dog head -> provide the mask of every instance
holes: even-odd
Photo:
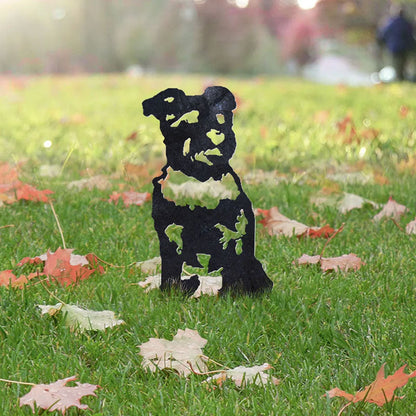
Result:
[[[143,111],[145,116],[154,115],[160,122],[160,129],[163,135],[166,149],[167,164],[175,170],[180,170],[188,176],[192,176],[201,181],[205,181],[211,177],[219,180],[229,167],[228,163],[236,148],[235,136],[232,127],[233,109],[237,108],[234,97],[230,91],[223,87],[216,86],[207,88],[203,94],[198,96],[187,96],[182,90],[170,88],[143,102]]]

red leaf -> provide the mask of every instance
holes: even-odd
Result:
[[[400,108],[399,113],[402,118],[406,118],[408,115],[409,111],[409,107],[408,107],[404,105],[403,104]]]
[[[0,272],[0,286],[4,286],[8,287],[10,283],[13,288],[21,288],[30,280],[38,276],[40,274],[36,272],[32,273],[31,272],[28,276],[22,275],[18,278],[17,277],[11,270],[7,270]]]
[[[138,134],[138,132],[137,131],[133,131],[132,133],[128,135],[125,139],[125,141],[132,141],[136,139]]]
[[[18,268],[19,267],[24,265],[28,263],[31,264],[39,264],[43,262],[44,260],[40,259],[42,258],[38,256],[39,257],[30,258],[32,257],[25,257],[17,263]]]
[[[43,202],[48,202],[49,200],[47,195],[54,193],[50,190],[46,190],[48,189],[42,191],[38,190],[32,186],[27,184],[23,184],[16,189],[17,200],[27,200]]]
[[[11,270],[0,271],[0,286],[9,286],[9,284],[14,282],[17,278]]]
[[[12,287],[22,288],[29,280],[39,276],[48,276],[53,280],[64,286],[68,286],[79,282],[88,278],[97,270],[101,275],[105,272],[103,267],[98,262],[98,258],[93,254],[89,254],[85,256],[72,254],[73,249],[63,249],[59,248],[53,253],[49,249],[47,253],[32,258],[28,257],[23,258],[17,265],[19,267],[28,264],[39,264],[44,263],[44,267],[41,273],[37,272],[31,273],[28,276],[22,275],[18,278],[13,274],[11,270],[0,272],[0,286],[7,286],[11,283]]]
[[[68,286],[76,283],[81,280],[87,279],[95,270],[79,264],[75,265],[71,264],[71,254],[74,249],[64,249],[58,248],[55,253],[47,252],[47,258],[43,272],[48,276],[53,277],[55,281],[65,286]]]
[[[18,178],[18,172],[16,167],[12,167],[7,163],[5,164],[0,164],[0,199],[8,203],[13,203],[17,200],[27,200],[45,202],[49,202],[48,195],[54,193],[50,190],[44,190],[42,191],[38,190],[32,186],[21,182]]]
[[[328,225],[326,225],[318,229],[310,228],[303,234],[297,237],[303,237],[305,236],[311,238],[328,238],[336,232],[337,231]]]

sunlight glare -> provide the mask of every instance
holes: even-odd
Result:
[[[305,10],[309,10],[314,8],[317,4],[319,0],[297,0],[298,5],[301,9]]]
[[[246,8],[248,5],[249,4],[249,0],[236,0],[235,3],[237,7],[242,8]]]

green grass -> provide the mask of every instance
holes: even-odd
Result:
[[[344,401],[324,398],[324,392],[336,386],[351,393],[371,383],[383,362],[389,375],[406,362],[410,371],[416,369],[416,345],[414,338],[416,273],[414,236],[405,235],[392,221],[371,222],[376,210],[367,207],[342,216],[334,207],[314,207],[308,198],[326,186],[334,186],[325,173],[360,166],[366,173],[381,172],[390,182],[385,186],[375,182],[338,185],[342,189],[384,204],[390,195],[411,210],[399,223],[403,226],[416,216],[415,177],[397,168],[399,163],[415,156],[415,108],[411,101],[416,89],[408,84],[361,89],[319,86],[292,80],[259,79],[255,80],[217,79],[236,94],[242,103],[234,116],[238,150],[231,163],[241,175],[254,168],[275,169],[287,175],[288,183],[243,185],[255,207],[268,208],[276,204],[286,216],[311,225],[331,224],[335,229],[345,222],[345,229],[326,247],[325,256],[355,253],[367,263],[358,272],[322,274],[317,267],[294,267],[291,262],[302,254],[320,254],[325,240],[270,237],[258,224],[256,253],[276,286],[270,294],[259,298],[237,297],[186,299],[177,294],[165,295],[155,290],[146,295],[135,283],[144,278],[135,267],[120,268],[108,267],[104,276],[97,275],[73,288],[51,287],[55,295],[66,302],[96,310],[111,309],[127,324],[98,333],[72,334],[59,318],[41,317],[36,304],[57,302],[41,285],[31,285],[22,291],[0,287],[0,378],[45,384],[76,374],[81,382],[101,385],[97,398],[84,398],[93,415],[336,415]],[[151,204],[127,208],[106,203],[111,191],[67,191],[67,182],[92,172],[113,175],[114,190],[127,181],[122,174],[122,162],[145,163],[163,157],[163,145],[156,121],[141,116],[140,101],[171,85],[195,94],[201,93],[205,80],[197,77],[157,76],[140,79],[113,77],[28,79],[24,87],[0,84],[0,161],[25,161],[22,179],[40,188],[54,190],[54,204],[68,245],[81,254],[92,252],[113,265],[126,265],[158,255],[158,242],[151,218]],[[227,382],[223,389],[208,390],[196,375],[186,380],[172,374],[144,372],[138,346],[153,337],[172,339],[178,329],[195,328],[208,342],[204,354],[226,366],[272,364],[271,374],[282,380],[279,386],[238,388]],[[0,229],[0,270],[11,269],[25,256],[34,256],[63,245],[49,205],[28,201],[0,207],[0,226],[11,224],[15,227]],[[398,394],[406,397],[382,408],[370,404],[350,406],[343,415],[415,415],[416,385],[413,379]],[[19,408],[18,398],[29,391],[29,386],[0,383],[0,415],[31,415],[29,407]],[[345,145],[337,132],[336,122],[350,113],[359,131],[371,126],[381,132],[375,140],[363,139],[360,144]],[[39,176],[41,165],[58,164],[62,175],[52,179]],[[151,183],[138,185],[131,181],[126,188],[151,191]],[[137,141],[124,141],[133,130],[139,131]],[[326,119],[318,124],[315,113],[326,110]],[[398,112],[402,105],[411,108],[405,119]],[[53,141],[50,149],[42,146],[46,140]],[[78,414],[73,408],[65,414]]]

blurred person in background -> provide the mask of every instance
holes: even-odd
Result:
[[[402,81],[406,79],[406,68],[411,54],[415,51],[416,45],[414,34],[413,25],[407,17],[403,6],[393,6],[391,10],[391,18],[379,29],[377,36],[377,42],[380,47],[386,47],[392,58],[392,63],[396,73],[397,80]]]

